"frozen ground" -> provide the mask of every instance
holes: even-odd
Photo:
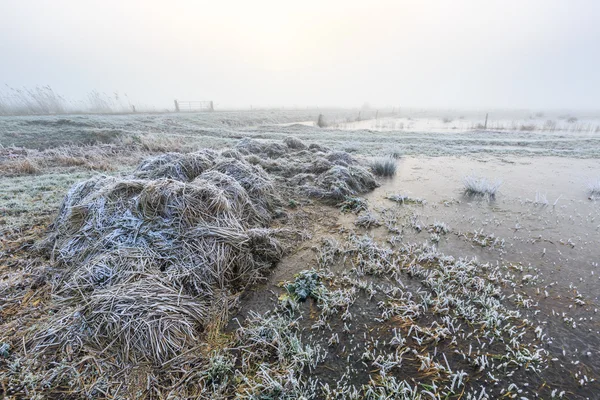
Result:
[[[350,398],[352,384],[364,396],[401,388],[394,379],[405,379],[416,391],[405,398],[437,398],[556,398],[593,399],[599,391],[600,326],[598,318],[600,278],[600,203],[588,194],[588,184],[600,180],[600,119],[593,115],[490,112],[487,129],[482,129],[486,113],[365,112],[351,111],[294,111],[226,112],[195,114],[84,115],[32,117],[0,117],[0,275],[0,316],[5,332],[14,332],[21,319],[31,324],[50,307],[50,284],[31,278],[37,276],[30,266],[38,262],[31,246],[43,235],[71,184],[99,173],[118,175],[130,172],[141,159],[166,152],[231,147],[247,136],[262,142],[279,141],[291,137],[349,152],[366,165],[372,156],[398,156],[396,177],[379,180],[382,186],[364,195],[368,210],[353,214],[316,201],[291,199],[286,209],[292,226],[303,231],[303,240],[274,269],[266,284],[247,293],[240,303],[239,324],[254,323],[251,312],[290,307],[306,344],[326,349],[329,355],[309,367],[295,362],[272,365],[272,359],[262,360],[274,380],[300,379],[294,390],[307,378],[297,371],[303,365],[323,386],[307,393],[318,393],[317,398]],[[483,303],[501,301],[491,309],[524,331],[510,352],[503,347],[516,331],[498,333],[493,345],[479,320],[443,319],[455,313],[438,313],[445,293],[487,290],[495,295],[469,297],[473,307],[488,307]],[[328,289],[303,303],[280,287],[280,281],[293,282],[298,271],[318,269]],[[225,363],[229,381],[213,381],[211,392],[231,395],[234,381],[247,394],[268,386],[261,373],[243,371],[248,380],[240,383],[232,365]],[[463,178],[470,175],[503,181],[494,199],[465,196]],[[241,357],[225,337],[240,326],[233,318],[222,336],[209,338],[214,357]],[[389,301],[422,310],[408,322],[404,313],[382,321],[383,315],[400,312]],[[423,337],[445,337],[447,327],[457,338],[430,342]],[[321,113],[330,123],[325,129],[313,125]],[[330,327],[310,329],[322,317]],[[397,346],[402,340],[391,336],[401,330],[407,346]],[[460,371],[466,371],[465,385],[457,387]],[[414,270],[415,258],[430,270]],[[0,335],[0,342],[12,344],[12,337]],[[486,289],[479,288],[478,276],[485,279]],[[401,287],[409,297],[397,297]],[[458,261],[447,261],[441,253]],[[373,221],[365,227],[359,221]]]
[[[590,158],[598,158],[600,116],[591,114],[573,116],[569,114],[542,117],[521,113],[505,114],[491,113],[486,131],[479,126],[484,123],[486,113],[472,113],[460,118],[459,112],[447,112],[447,116],[434,116],[413,110],[408,116],[395,112],[361,111],[361,121],[356,122],[358,110],[304,110],[300,111],[240,111],[188,114],[85,115],[6,117],[0,117],[0,143],[3,147],[20,146],[39,150],[69,145],[114,144],[125,143],[147,136],[159,136],[182,142],[190,147],[199,146],[222,147],[230,145],[244,136],[262,139],[280,139],[293,135],[304,140],[316,141],[338,149],[362,154],[377,155],[395,150],[411,155],[450,155],[479,153],[525,155],[551,155]],[[328,125],[324,130],[313,125],[319,114],[323,114]],[[549,125],[548,119],[556,123]]]

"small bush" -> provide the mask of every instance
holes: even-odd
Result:
[[[317,126],[321,128],[323,128],[327,126],[327,124],[325,120],[323,115],[321,114],[319,114],[317,122]]]
[[[385,157],[381,158],[375,159],[371,162],[370,166],[373,173],[378,176],[389,177],[395,175],[396,171],[396,162],[393,158],[389,157]]]

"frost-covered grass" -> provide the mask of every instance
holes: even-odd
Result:
[[[376,158],[372,160],[370,166],[373,173],[378,176],[386,177],[390,177],[395,175],[397,166],[395,158],[389,157],[379,157],[381,158]]]
[[[99,143],[118,143],[128,138],[152,134],[184,141],[188,146],[221,148],[234,145],[241,137],[256,138],[264,140],[282,140],[291,135],[303,141],[317,142],[334,150],[344,150],[360,156],[377,156],[388,155],[392,157],[417,155],[436,156],[468,155],[484,153],[494,155],[548,155],[565,157],[600,158],[599,141],[590,140],[588,131],[569,131],[569,140],[562,139],[563,131],[521,131],[517,129],[509,134],[489,128],[474,135],[467,115],[466,119],[455,119],[446,127],[463,120],[465,125],[442,132],[434,131],[428,124],[392,128],[389,132],[372,130],[367,126],[359,126],[350,130],[333,127],[322,129],[317,127],[296,125],[283,126],[279,125],[307,121],[315,121],[321,112],[326,119],[340,120],[357,114],[352,110],[254,110],[250,111],[217,111],[210,113],[188,113],[122,114],[118,115],[94,114],[0,117],[0,145],[5,147],[16,146],[39,149],[44,149],[70,145],[91,145]],[[518,146],[511,145],[518,142]]]
[[[40,218],[46,218],[56,211],[69,187],[78,181],[88,178],[96,173],[92,171],[54,173],[9,177],[3,177],[0,181],[0,235],[6,231],[30,224]]]
[[[428,202],[424,199],[420,198],[414,198],[407,195],[399,194],[393,194],[386,197],[389,200],[402,204],[417,204],[424,205]]]
[[[392,149],[389,153],[389,157],[398,160],[396,159],[400,159],[402,157],[402,153],[401,150],[397,149]]]
[[[587,187],[589,197],[592,198],[600,198],[600,177],[598,180],[592,181],[588,183],[588,189]]]
[[[368,211],[368,204],[366,200],[361,198],[355,197],[346,197],[345,200],[337,205],[340,209],[340,211],[345,212],[351,212],[358,213],[361,211]]]
[[[368,212],[361,215],[356,219],[355,224],[356,226],[363,227],[369,229],[373,227],[376,227],[381,225],[381,223],[374,213]]]
[[[502,183],[503,182],[499,180],[493,181],[484,178],[471,175],[465,177],[463,181],[464,185],[464,190],[466,194],[471,195],[480,196],[484,196],[490,198],[494,198],[498,190]]]
[[[536,194],[534,203],[538,205],[548,205],[549,202],[548,201],[546,194],[539,191],[537,191]]]

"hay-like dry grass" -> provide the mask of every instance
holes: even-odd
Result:
[[[305,144],[294,137],[282,142],[243,140],[234,148],[220,151],[206,149],[185,154],[170,152],[146,158],[130,174],[93,176],[72,186],[67,193],[45,240],[35,245],[35,250],[47,255],[51,272],[46,272],[49,313],[40,318],[18,343],[24,348],[13,355],[9,346],[10,367],[0,378],[10,393],[29,393],[37,397],[46,386],[53,393],[63,393],[74,388],[89,397],[128,396],[137,393],[168,393],[167,386],[174,385],[173,392],[189,397],[210,396],[223,390],[232,393],[231,380],[224,386],[235,359],[228,353],[216,353],[209,357],[200,356],[212,341],[218,341],[230,310],[236,306],[243,291],[262,278],[284,254],[283,242],[289,239],[286,229],[272,229],[273,218],[282,214],[279,194],[310,195],[325,200],[343,199],[372,189],[378,185],[372,174],[346,152],[335,152],[324,146]],[[239,345],[254,353],[240,355],[246,379],[236,390],[239,394],[272,395],[291,374],[297,376],[302,368],[317,357],[311,348],[302,348],[298,337],[290,336],[287,344],[278,342],[289,338],[284,331],[291,321],[262,319],[255,333],[241,327]],[[89,148],[62,148],[42,151],[27,150],[17,157],[33,156],[45,160],[44,168],[88,169],[91,163],[98,163],[120,154],[111,144]],[[288,356],[295,353],[293,361],[281,358],[282,370],[257,368],[258,363],[268,362],[275,344]],[[272,323],[280,324],[273,331],[275,343],[259,334]],[[106,380],[118,373],[128,382],[121,387]],[[199,384],[193,387],[177,383],[189,377]],[[231,344],[231,338],[221,341]]]
[[[258,280],[271,265],[281,257],[282,251],[273,231],[267,228],[277,199],[270,178],[261,168],[213,151],[203,151],[186,155],[170,153],[144,161],[131,176],[122,178],[99,176],[75,185],[66,196],[47,241],[53,258],[64,272],[54,291],[64,312],[51,319],[45,331],[38,332],[33,340],[35,350],[51,350],[89,346],[125,361],[146,360],[159,365],[193,345],[207,321],[207,310],[214,301],[215,290],[230,297]]]
[[[13,173],[19,175],[30,175],[37,174],[42,171],[37,162],[29,158],[24,159],[15,161],[9,164],[8,169]]]
[[[291,184],[294,189],[299,189],[304,195],[334,202],[342,201],[347,197],[367,192],[377,187],[378,183],[373,175],[348,153],[341,151],[332,151],[326,147],[312,144],[308,146],[297,139],[287,139],[288,147],[276,142],[261,142],[256,140],[246,139],[241,140],[235,148],[252,163],[259,164],[268,172],[276,176],[287,178],[286,184]]]
[[[278,200],[272,176],[290,176],[301,170],[311,177],[310,184],[299,191],[327,199],[340,199],[375,188],[378,182],[347,153],[329,152],[321,147],[310,148],[298,139],[288,138],[285,145],[275,142],[242,141],[236,148],[220,151],[206,149],[186,154],[167,153],[146,159],[129,176],[115,177],[100,175],[74,185],[66,196],[44,244],[62,272],[53,289],[60,312],[48,320],[44,328],[34,334],[29,343],[32,350],[44,354],[71,349],[75,351],[90,348],[125,362],[148,362],[159,366],[193,345],[204,328],[218,318],[211,310],[213,304],[228,304],[249,285],[257,281],[284,253],[277,238],[278,232],[268,228]],[[84,159],[70,155],[64,162],[80,164]],[[259,157],[255,166],[244,159],[252,156]],[[275,174],[270,176],[262,167],[263,163]],[[226,305],[220,313],[223,319],[227,312]]]

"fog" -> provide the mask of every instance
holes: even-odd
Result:
[[[284,106],[288,107],[327,106],[357,107],[366,102],[376,105],[450,108],[569,108],[598,109],[600,105],[600,23],[600,2],[555,0],[531,1],[313,1],[141,1],[91,0],[17,1],[2,0],[0,7],[0,83],[15,87],[47,85],[68,98],[81,98],[91,91],[127,94],[131,102],[142,107],[172,107],[173,100],[213,100],[217,107]]]

